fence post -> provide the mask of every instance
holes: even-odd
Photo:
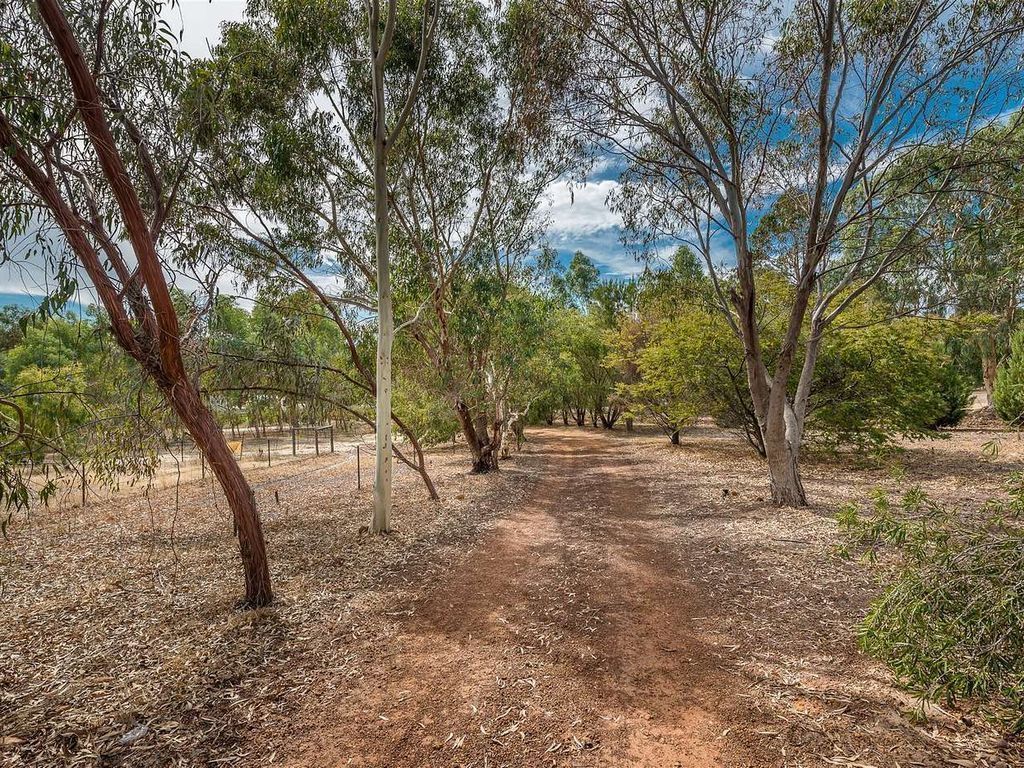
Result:
[[[320,427],[314,427],[315,452],[318,457],[320,455],[319,444],[319,435]]]
[[[182,462],[184,461],[184,439],[183,437],[180,441],[179,455]]]
[[[360,448],[358,444],[356,447],[357,469],[357,489],[361,489],[361,469],[360,452]]]
[[[334,437],[334,426],[332,423],[329,427],[330,443],[330,450],[332,454],[335,452]]]
[[[293,457],[297,455],[296,450],[297,448],[296,429],[293,425],[291,430],[292,446],[292,451]]]
[[[81,494],[81,505],[83,509],[86,507],[87,493],[87,477],[86,466],[83,462],[81,474],[82,479]]]
[[[267,457],[268,467],[272,466],[271,465],[271,441],[268,437],[267,442]]]
[[[205,454],[200,451],[201,467],[201,478],[205,480]]]

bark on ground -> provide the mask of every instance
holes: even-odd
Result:
[[[541,474],[530,496],[439,578],[421,579],[414,569],[386,612],[397,617],[376,659],[368,654],[357,684],[308,706],[279,752],[288,766],[728,766],[831,765],[871,766],[1010,765],[1013,751],[985,729],[968,729],[951,714],[933,708],[925,725],[911,719],[914,702],[891,687],[884,670],[855,651],[853,626],[872,591],[865,571],[834,556],[834,525],[825,509],[779,511],[766,506],[763,467],[736,451],[736,476],[723,469],[720,443],[680,451],[658,441],[574,430],[547,430],[534,436],[531,455],[518,461],[538,463]],[[822,473],[816,471],[811,491],[833,501]]]
[[[1020,752],[977,721],[934,707],[916,721],[914,700],[894,689],[886,669],[856,651],[853,629],[876,588],[871,569],[837,558],[834,513],[841,503],[916,482],[939,499],[978,509],[1022,463],[1024,442],[1004,434],[997,452],[982,450],[993,434],[958,433],[949,441],[914,444],[886,466],[863,467],[849,456],[804,465],[811,509],[779,510],[770,506],[765,467],[737,437],[706,426],[683,434],[680,447],[651,434],[571,428],[529,430],[526,449],[495,473],[472,475],[464,448],[431,451],[429,458],[443,501],[432,505],[414,474],[401,466],[396,474],[396,533],[387,537],[359,537],[372,505],[369,490],[355,491],[354,463],[337,454],[251,473],[267,532],[278,601],[269,609],[240,613],[230,607],[240,592],[240,573],[223,498],[209,482],[15,521],[10,541],[0,544],[0,657],[12,663],[0,666],[0,765],[251,766],[736,766],[1005,766],[1022,764]]]

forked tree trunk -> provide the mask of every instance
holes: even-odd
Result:
[[[251,607],[265,606],[272,601],[272,591],[264,536],[253,493],[224,437],[222,430],[192,384],[188,382],[179,382],[163,389],[165,396],[197,445],[201,447],[204,456],[224,493],[233,516],[234,529],[237,535],[245,580],[245,604]]]
[[[772,498],[773,503],[779,506],[807,506],[807,500],[800,476],[798,458],[786,445],[779,449],[767,449]]]
[[[620,409],[616,406],[610,406],[605,409],[602,409],[599,413],[600,420],[602,425],[605,429],[613,429],[621,413]]]
[[[455,411],[468,447],[471,453],[474,473],[484,473],[498,469],[498,446],[489,437],[487,421],[487,416],[473,417],[467,405],[460,400],[456,402]]]
[[[802,435],[800,430],[793,422],[792,413],[786,413],[790,420],[788,427],[784,424],[774,424],[763,430],[765,450],[769,471],[772,500],[776,506],[807,506],[807,501],[799,470],[799,453]]]
[[[670,440],[671,444],[676,445],[680,444],[680,429],[676,429],[671,432],[670,436]]]
[[[783,346],[777,361],[775,374],[770,378],[761,360],[760,349],[750,340],[758,338],[752,303],[753,289],[751,285],[737,306],[744,321],[745,366],[750,391],[764,446],[768,467],[772,501],[777,506],[806,506],[807,502],[799,471],[798,463],[811,384],[822,339],[820,317],[815,317],[805,347],[805,352],[793,405],[788,401],[787,384],[808,299],[808,286],[798,293]],[[745,277],[752,283],[752,274]]]

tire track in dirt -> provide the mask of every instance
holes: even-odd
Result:
[[[531,453],[516,460],[540,464],[541,472],[535,491],[436,581],[406,585],[414,594],[392,607],[401,617],[395,636],[379,639],[381,655],[365,664],[362,676],[335,711],[316,714],[317,725],[306,728],[287,755],[290,766],[623,766],[709,767],[749,765],[750,757],[728,734],[728,723],[742,717],[743,680],[725,668],[719,645],[693,632],[693,617],[714,615],[714,608],[681,577],[680,553],[659,529],[652,498],[633,460],[618,453],[614,443],[593,432],[559,433],[549,431],[534,439]]]

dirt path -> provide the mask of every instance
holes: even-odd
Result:
[[[541,462],[543,474],[529,500],[498,523],[477,546],[433,583],[410,582],[410,597],[393,606],[397,631],[332,710],[316,712],[297,733],[296,748],[285,757],[292,766],[535,766],[558,765],[645,766],[740,766],[753,760],[735,738],[728,738],[729,723],[742,718],[744,681],[722,664],[723,648],[693,633],[694,617],[706,618],[710,609],[681,576],[680,553],[667,541],[638,466],[612,443],[591,432],[541,437],[527,461]]]

